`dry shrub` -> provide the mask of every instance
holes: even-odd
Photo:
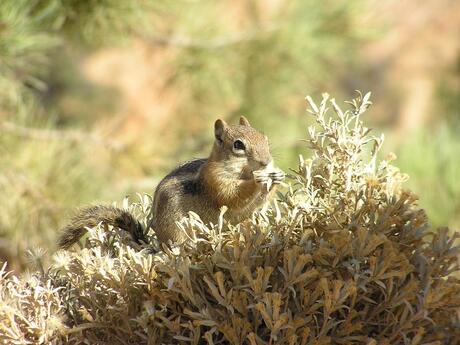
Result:
[[[299,168],[292,171],[291,184],[272,206],[240,224],[227,224],[224,212],[216,225],[204,225],[194,213],[181,223],[181,229],[190,235],[188,240],[172,250],[157,254],[157,242],[150,231],[151,245],[133,244],[128,235],[119,229],[98,227],[91,230],[83,250],[54,254],[54,263],[38,284],[21,283],[15,278],[3,279],[1,287],[2,301],[0,339],[20,344],[25,338],[32,343],[155,344],[453,344],[460,339],[459,321],[460,281],[451,273],[458,269],[458,251],[447,229],[430,231],[424,211],[417,207],[415,196],[400,187],[406,177],[390,164],[391,156],[379,162],[376,156],[384,139],[372,137],[359,118],[370,104],[368,94],[352,101],[349,110],[343,111],[326,94],[319,105],[306,98],[318,125],[309,129],[308,144],[314,154],[308,159],[300,158]],[[143,196],[139,202],[123,206],[134,212],[145,224],[151,199]],[[39,317],[51,317],[55,320],[53,330],[45,323],[24,321]],[[23,305],[47,305],[47,313]],[[335,113],[334,117],[327,115],[330,107]]]
[[[60,334],[65,328],[63,321],[65,320],[65,309],[61,302],[59,292],[59,288],[54,287],[51,279],[42,280],[39,274],[27,275],[23,275],[20,280],[17,276],[9,276],[5,270],[6,263],[0,270],[0,344],[53,344],[60,343]]]

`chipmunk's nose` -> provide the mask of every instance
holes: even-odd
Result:
[[[271,158],[265,158],[267,159],[260,160],[259,163],[263,168],[267,167],[272,161]]]

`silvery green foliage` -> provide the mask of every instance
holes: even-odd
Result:
[[[44,343],[31,333],[29,324],[19,322],[30,317],[31,309],[19,309],[23,296],[34,295],[33,303],[48,303],[50,314],[60,321],[55,329],[46,334],[46,341],[63,342],[67,344],[93,343],[136,344],[452,344],[458,336],[459,279],[451,273],[458,269],[458,249],[446,228],[434,231],[428,227],[425,213],[417,207],[415,196],[400,187],[406,178],[391,163],[393,155],[379,162],[377,154],[384,138],[372,136],[360,119],[369,105],[369,94],[360,95],[344,110],[326,94],[319,105],[307,97],[311,112],[317,122],[306,141],[314,153],[307,159],[301,157],[297,168],[292,171],[290,187],[280,193],[271,206],[239,224],[229,224],[225,219],[225,208],[216,224],[206,225],[193,213],[178,226],[188,234],[188,241],[160,253],[154,235],[150,232],[152,244],[138,245],[122,229],[97,227],[91,230],[81,250],[54,254],[54,263],[42,279],[34,286],[23,285],[17,278],[7,278],[1,290],[18,299],[6,299],[5,305],[20,317],[14,318],[1,315],[0,339],[26,339],[32,343]],[[125,205],[146,224],[151,200],[142,196],[139,202]],[[13,335],[7,333],[12,321],[17,332]],[[50,289],[48,298],[35,292]]]

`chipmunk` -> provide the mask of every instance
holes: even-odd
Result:
[[[176,222],[187,216],[189,211],[196,212],[205,223],[217,222],[222,207],[227,206],[225,217],[232,222],[238,222],[247,218],[256,210],[260,209],[269,199],[278,184],[282,182],[285,176],[283,171],[275,167],[271,156],[267,137],[252,127],[247,119],[242,115],[238,125],[229,125],[222,119],[215,120],[214,128],[215,140],[209,158],[191,160],[180,165],[160,181],[154,194],[149,227],[153,228],[159,241],[166,244],[175,243],[185,240],[186,236],[177,226]],[[136,241],[145,240],[141,224],[128,212],[111,206],[92,206],[82,210],[73,217],[68,225],[62,229],[58,242],[58,247],[66,249],[79,240],[86,228],[102,223],[118,227],[129,232]]]

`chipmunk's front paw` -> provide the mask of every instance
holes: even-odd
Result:
[[[270,177],[270,173],[267,171],[261,170],[257,170],[259,171],[254,171],[253,173],[255,181],[258,183],[266,184],[271,179]]]
[[[265,170],[261,170],[255,171],[253,172],[254,178],[256,182],[257,183],[262,185],[264,190],[268,192],[273,189],[275,185],[279,184],[284,180],[285,176],[284,172],[279,169],[277,169],[273,171]]]
[[[267,191],[267,192],[271,190],[273,184],[272,179],[270,176],[270,172],[266,170],[259,170],[253,172],[254,179],[256,183],[261,185],[263,190]]]
[[[272,180],[272,181],[274,185],[282,183],[285,178],[286,175],[285,174],[281,169],[277,169],[276,171],[270,173],[269,175]]]

